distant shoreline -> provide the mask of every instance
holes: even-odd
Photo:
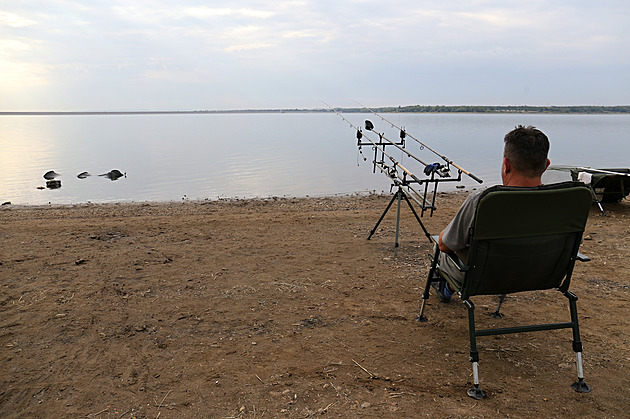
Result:
[[[446,106],[442,105],[436,106],[414,105],[413,106],[385,107],[372,108],[372,111],[379,113],[468,113],[491,114],[630,114],[630,105],[610,106],[590,106],[586,105],[578,106],[472,106],[468,105],[454,106]],[[267,109],[257,110],[253,109],[233,110],[145,110],[123,111],[0,111],[0,116],[52,116],[75,115],[157,115],[198,114],[243,114],[266,113],[332,113],[333,109],[323,108],[314,109]],[[369,113],[370,111],[364,108],[335,108],[336,111],[344,113]]]

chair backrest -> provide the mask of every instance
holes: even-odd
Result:
[[[516,292],[557,288],[568,289],[571,274],[591,206],[592,196],[590,189],[580,182],[564,182],[556,184],[528,188],[497,186],[489,188],[481,194],[475,212],[468,263],[470,268],[466,273],[462,288],[462,295],[464,299],[474,295],[507,294]]]

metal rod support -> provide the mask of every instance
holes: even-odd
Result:
[[[531,325],[511,327],[507,328],[491,329],[478,330],[474,333],[478,336],[485,336],[507,334],[526,332],[538,331],[553,330],[567,328],[573,328],[574,324],[571,322],[561,322],[563,323],[558,323],[538,325]]]
[[[397,194],[397,216],[396,220],[395,241],[395,247],[394,254],[396,258],[398,254],[399,240],[399,236],[400,216],[400,212],[402,196],[403,193],[401,188],[399,188]]]
[[[582,379],[584,378],[583,369],[582,356],[582,352],[576,352],[576,356],[577,372],[578,379]]]

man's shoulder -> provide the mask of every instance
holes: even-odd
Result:
[[[467,196],[467,197],[464,202],[464,205],[469,204],[467,205],[475,204],[478,202],[481,196],[487,189],[478,189],[473,191]]]

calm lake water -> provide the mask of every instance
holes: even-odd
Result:
[[[44,116],[0,116],[0,200],[20,204],[108,202],[179,201],[183,199],[215,199],[224,197],[321,196],[389,190],[390,181],[383,174],[372,172],[370,147],[362,147],[368,161],[364,162],[357,149],[355,131],[335,114],[313,113],[277,113],[269,114],[100,115]],[[582,165],[594,167],[630,167],[630,115],[491,115],[469,114],[384,114],[385,117],[457,164],[484,180],[484,186],[499,183],[503,136],[517,124],[535,125],[549,136],[551,143],[550,158],[555,165]],[[356,125],[363,125],[364,119],[370,119],[378,130],[394,141],[398,138],[398,131],[372,114],[343,114]],[[439,162],[439,158],[409,139],[407,149],[425,162]],[[37,189],[45,185],[43,174],[50,170],[58,172],[63,186],[58,189]],[[396,159],[418,176],[423,168],[393,148],[387,148]],[[108,172],[114,168],[127,174],[114,182],[98,175],[78,180],[77,174],[86,171],[96,175]],[[465,175],[462,184],[469,188],[479,185]],[[441,189],[454,189],[455,183],[440,185]]]

